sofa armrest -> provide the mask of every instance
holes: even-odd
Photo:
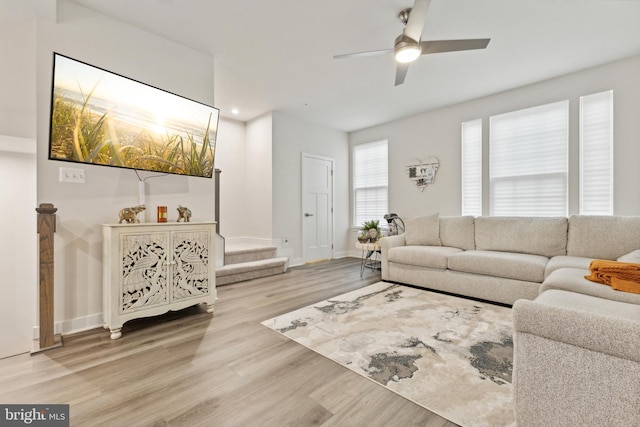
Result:
[[[535,301],[518,300],[513,306],[514,332],[532,334],[558,342],[565,343],[589,350],[633,361],[640,363],[640,306],[561,290],[546,290]]]
[[[640,406],[640,306],[559,290],[547,290],[533,301],[519,300],[513,305],[514,329],[513,395],[517,425],[536,426],[637,426]]]
[[[381,251],[381,275],[383,280],[389,280],[388,261],[388,253],[390,249],[394,247],[405,246],[406,242],[404,233],[399,235],[387,236],[382,238],[379,240]]]

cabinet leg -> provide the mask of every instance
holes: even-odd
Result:
[[[207,303],[207,313],[214,313],[214,304],[211,304]]]
[[[114,329],[110,329],[110,330],[111,333],[110,338],[114,340],[121,338],[122,335],[121,328],[112,328]]]

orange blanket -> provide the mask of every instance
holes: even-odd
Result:
[[[604,260],[595,260],[590,263],[590,275],[585,276],[586,279],[599,283],[609,285],[612,289],[640,294],[640,264],[628,263]]]

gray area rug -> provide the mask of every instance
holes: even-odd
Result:
[[[464,426],[515,426],[513,409],[511,380],[513,351],[511,309],[504,307],[393,284],[380,282],[366,287],[262,322],[266,326],[328,358],[382,385],[406,398],[455,423]]]

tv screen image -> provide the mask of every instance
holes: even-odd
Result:
[[[54,52],[49,144],[49,159],[211,178],[213,174],[215,149],[219,113],[218,109],[122,76]]]

